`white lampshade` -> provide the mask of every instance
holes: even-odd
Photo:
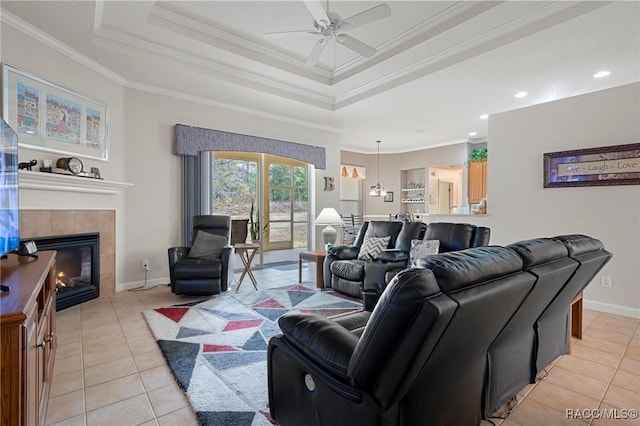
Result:
[[[324,208],[317,217],[315,221],[315,225],[338,225],[343,224],[342,218],[338,212],[333,208]]]
[[[322,230],[322,235],[323,241],[325,245],[331,245],[335,243],[337,236],[337,231],[330,225],[338,225],[343,224],[342,218],[338,212],[333,208],[324,208],[320,213],[316,219],[315,224],[318,225],[328,225]]]

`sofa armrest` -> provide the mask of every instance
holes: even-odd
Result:
[[[293,313],[284,315],[279,319],[278,323],[283,334],[296,348],[330,372],[346,380],[348,367],[351,356],[360,338],[341,325],[327,318],[312,314]]]
[[[352,260],[357,258],[359,252],[359,248],[355,246],[334,246],[329,249],[329,254],[333,256],[335,260]]]
[[[391,270],[401,270],[407,268],[407,261],[391,262],[377,262],[366,262],[364,266],[364,275],[363,290],[376,290],[378,293],[382,293],[386,287],[387,283],[385,279],[386,273]]]
[[[191,247],[172,247],[168,249],[168,257],[170,277],[170,281],[171,291],[175,293],[175,285],[174,266],[176,262],[187,256]]]
[[[403,262],[401,261],[408,262],[409,258],[408,254],[398,249],[386,249],[377,254],[376,260],[384,262]]]
[[[168,249],[169,263],[170,267],[171,266],[175,265],[175,263],[188,255],[190,248],[191,247],[173,247]]]
[[[233,246],[227,245],[223,247],[220,259],[221,259],[221,283],[220,287],[223,292],[228,290],[229,283],[233,280],[233,271],[229,267],[230,259],[232,255],[233,251]]]

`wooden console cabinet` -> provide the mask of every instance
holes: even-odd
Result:
[[[47,405],[53,369],[56,346],[56,316],[55,251],[38,252],[39,258],[18,257],[11,253],[7,259],[0,260],[0,279],[2,284],[10,286],[10,291],[3,291],[0,296],[0,425],[45,425]]]

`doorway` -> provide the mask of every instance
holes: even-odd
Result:
[[[309,227],[309,167],[306,163],[282,157],[256,153],[238,152],[216,152],[212,154],[211,167],[211,213],[231,215],[232,219],[250,219],[256,226],[256,240],[262,246],[254,264],[261,267],[272,258],[279,260],[286,258],[297,259],[297,255],[288,256],[287,252],[307,248]],[[249,238],[253,239],[250,233]]]
[[[308,169],[307,164],[294,160],[269,155],[265,155],[265,165],[264,170],[266,175],[264,179],[265,187],[264,193],[266,196],[264,202],[264,208],[267,226],[265,234],[264,251],[304,248],[308,247],[308,222],[309,214],[308,191]]]
[[[439,203],[438,204],[438,209],[440,214],[447,214],[451,212],[452,203],[453,195],[453,183],[440,180],[439,179],[438,184],[439,189],[438,196]]]

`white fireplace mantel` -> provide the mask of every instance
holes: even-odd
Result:
[[[134,185],[130,183],[110,181],[105,180],[42,172],[19,170],[19,189],[33,189],[55,191],[76,192],[113,195],[117,194]]]

